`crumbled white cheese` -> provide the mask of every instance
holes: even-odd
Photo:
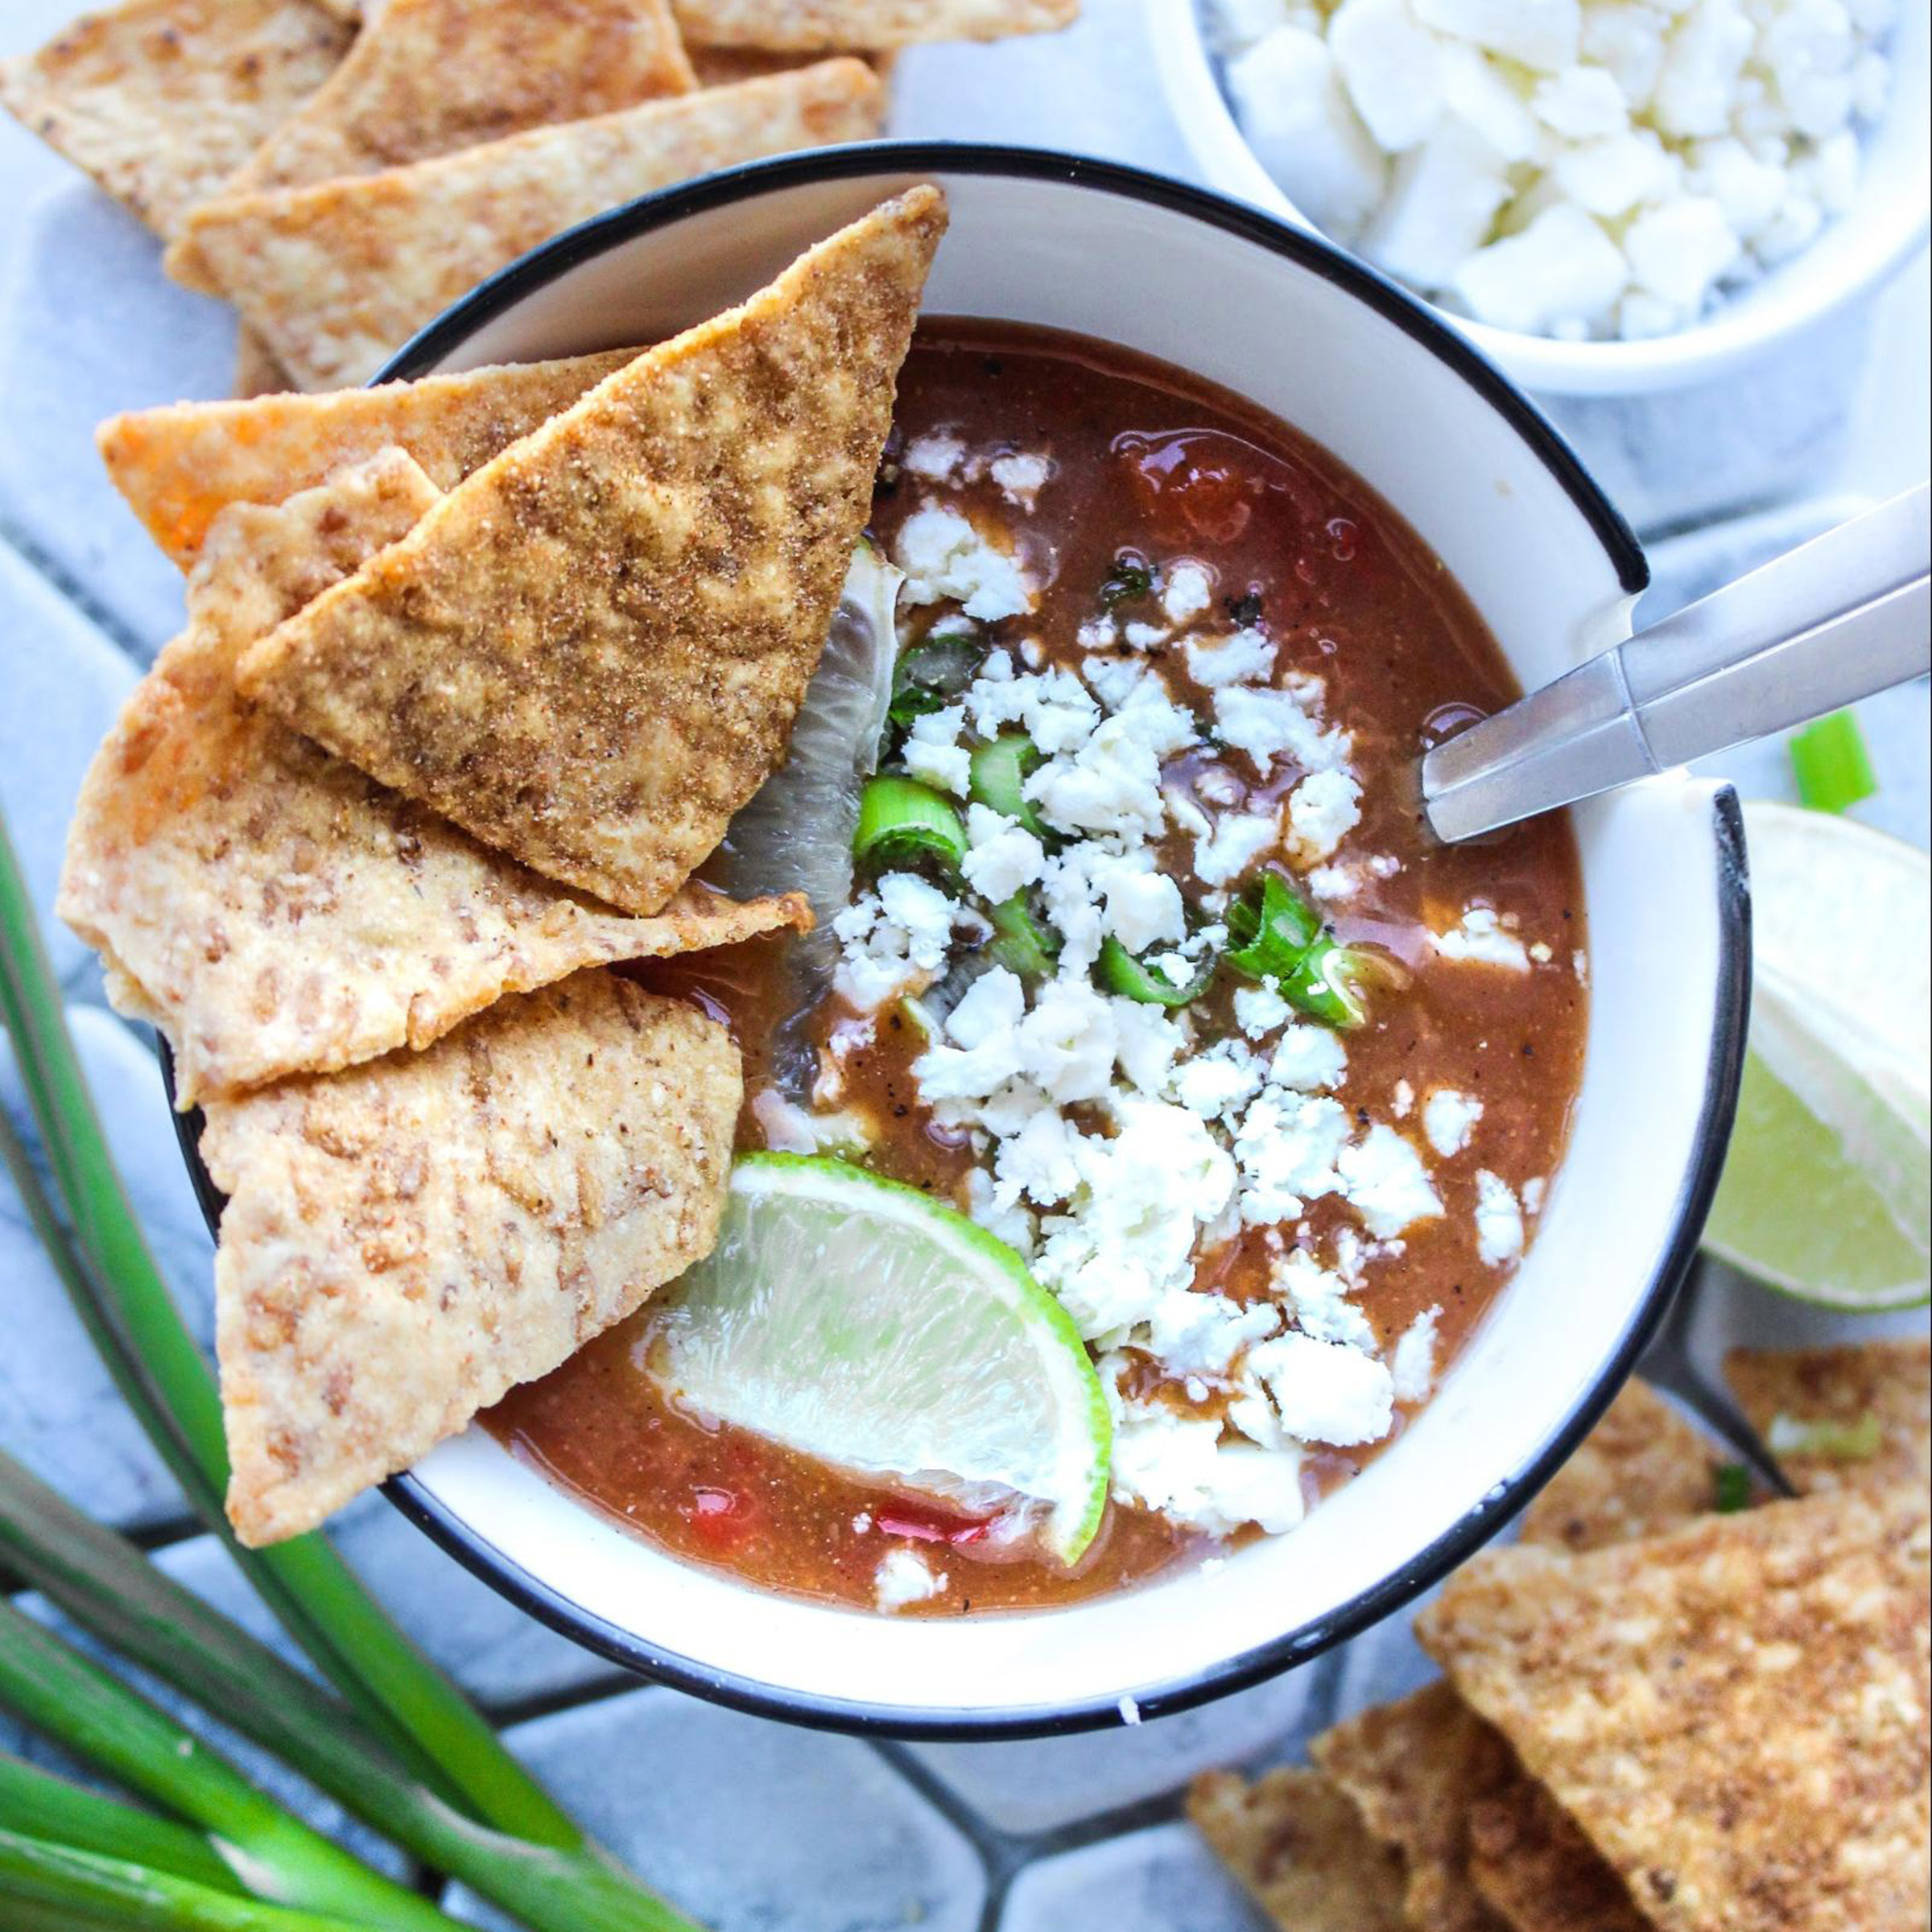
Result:
[[[1243,628],[1222,636],[1193,636],[1186,640],[1182,647],[1189,675],[1198,684],[1212,690],[1231,685],[1263,683],[1272,675],[1276,648],[1263,633],[1253,628]]]
[[[910,604],[923,605],[951,600],[960,601],[968,616],[989,621],[1024,613],[1033,607],[1033,593],[1013,556],[984,538],[965,517],[949,509],[927,504],[906,519],[898,535],[894,559],[906,576],[901,593]]]
[[[1517,1197],[1507,1182],[1488,1170],[1479,1170],[1476,1176],[1477,1194],[1476,1216],[1480,1257],[1490,1265],[1500,1267],[1518,1257],[1523,1250],[1525,1236],[1523,1215]]]
[[[1323,1268],[1304,1252],[1297,1249],[1279,1259],[1271,1272],[1276,1292],[1286,1295],[1302,1332],[1319,1340],[1373,1352],[1377,1345],[1374,1328],[1361,1310],[1349,1299],[1350,1285],[1340,1274]]]
[[[1425,1133],[1432,1147],[1443,1159],[1455,1157],[1468,1146],[1474,1129],[1484,1113],[1482,1101],[1468,1094],[1451,1088],[1433,1089],[1425,1102],[1422,1117]]]
[[[1492,965],[1517,972],[1529,972],[1530,963],[1523,943],[1501,924],[1496,913],[1490,908],[1475,906],[1466,909],[1458,926],[1431,935],[1434,948],[1442,958],[1460,962]]]
[[[1343,839],[1360,822],[1360,785],[1351,774],[1340,769],[1313,772],[1298,783],[1288,797],[1288,820],[1292,836],[1291,848],[1297,861],[1306,866],[1331,857]]]
[[[967,816],[968,850],[961,863],[961,873],[968,886],[983,898],[998,905],[1041,879],[1046,858],[1040,841],[1016,821],[976,803],[969,807]]]
[[[1393,1425],[1393,1387],[1390,1370],[1373,1356],[1353,1347],[1293,1331],[1256,1344],[1246,1356],[1243,1373],[1265,1386],[1287,1433],[1299,1440],[1349,1447],[1382,1439]]]
[[[989,465],[989,474],[1009,500],[1030,513],[1035,508],[1038,496],[1051,477],[1052,465],[1046,457],[1035,453],[1010,453],[995,458]]]
[[[1352,748],[1349,735],[1338,728],[1323,729],[1298,691],[1286,689],[1253,689],[1235,686],[1216,691],[1214,700],[1215,728],[1224,743],[1246,754],[1264,776],[1277,760],[1290,757],[1307,772],[1323,771],[1346,766]]]
[[[1159,756],[1142,741],[1130,722],[1132,712],[1119,712],[1105,720],[1076,753],[1049,758],[1025,781],[1024,792],[1051,826],[1063,832],[1098,832],[1154,836],[1162,828],[1165,811],[1160,789]]]
[[[1106,868],[1096,879],[1104,895],[1104,926],[1130,953],[1138,956],[1156,943],[1181,940],[1186,931],[1185,906],[1175,881],[1154,869],[1151,852],[1145,852],[1134,861],[1123,859]]]
[[[1208,570],[1195,561],[1184,559],[1170,565],[1165,572],[1161,599],[1162,610],[1171,622],[1177,625],[1186,624],[1209,609],[1212,600],[1212,580]]]
[[[948,481],[960,468],[965,455],[964,444],[958,437],[943,434],[930,434],[916,438],[907,446],[901,459],[901,469],[923,479],[937,483]]]
[[[1346,1073],[1347,1052],[1339,1034],[1326,1027],[1298,1022],[1287,1029],[1278,1043],[1268,1077],[1276,1085],[1304,1092],[1319,1092],[1339,1088]]]
[[[1379,1123],[1372,1125],[1360,1142],[1343,1149],[1335,1161],[1344,1193],[1371,1233],[1383,1239],[1395,1236],[1417,1220],[1439,1217],[1444,1210],[1415,1147],[1392,1128]]]
[[[1172,1089],[1176,1103],[1206,1119],[1222,1118],[1241,1108],[1261,1091],[1266,1075],[1241,1041],[1226,1039],[1183,1063],[1174,1076]]]
[[[1397,1080],[1392,1092],[1392,1108],[1397,1118],[1406,1118],[1413,1109],[1414,1100],[1414,1090],[1410,1082],[1406,1079]]]
[[[1411,1404],[1425,1400],[1433,1388],[1436,1373],[1435,1359],[1441,1310],[1439,1306],[1427,1310],[1411,1323],[1397,1341],[1391,1364],[1393,1392],[1397,1400]]]
[[[1343,902],[1354,897],[1360,889],[1360,878],[1357,868],[1349,865],[1327,865],[1317,866],[1305,874],[1305,883],[1314,897],[1325,902]]]
[[[955,704],[914,718],[906,738],[903,754],[908,773],[925,783],[963,797],[969,789],[971,766],[970,751],[958,741],[965,721],[964,706]]]
[[[954,903],[930,884],[914,875],[894,873],[881,878],[875,891],[864,894],[833,919],[833,930],[841,943],[841,960],[835,974],[835,991],[860,1011],[870,1011],[906,992],[917,992],[932,982],[944,963],[954,927]]]
[[[1349,1117],[1339,1102],[1329,1098],[1303,1098],[1271,1090],[1252,1102],[1236,1130],[1233,1150],[1241,1172],[1240,1211],[1244,1221],[1253,1226],[1293,1220],[1302,1213],[1305,1200],[1335,1191],[1340,1184],[1335,1165],[1349,1133]]]
[[[1281,845],[1280,820],[1272,815],[1223,814],[1210,835],[1195,841],[1193,855],[1194,871],[1204,886],[1215,886],[1228,885],[1240,877],[1263,854]]]
[[[1259,1039],[1286,1024],[1293,1009],[1281,996],[1274,980],[1266,980],[1259,984],[1239,987],[1233,996],[1233,1009],[1236,1022],[1249,1038]]]
[[[879,1611],[890,1613],[940,1594],[947,1586],[945,1575],[935,1575],[917,1551],[895,1546],[881,1559],[875,1575],[875,1600]]]
[[[1207,1534],[1225,1536],[1251,1523],[1272,1534],[1293,1528],[1303,1517],[1300,1451],[1293,1446],[1269,1451],[1238,1441],[1223,1442],[1221,1424],[1210,1418],[1191,1417],[1158,1405],[1127,1402],[1115,1394],[1114,1479],[1117,1493]]]

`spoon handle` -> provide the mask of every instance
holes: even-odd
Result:
[[[1923,484],[1750,573],[1592,659],[1427,753],[1422,763],[1422,798],[1432,831],[1446,841],[1461,840],[1806,720],[1932,670],[1932,498]]]

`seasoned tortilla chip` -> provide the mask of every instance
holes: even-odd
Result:
[[[1250,1784],[1231,1773],[1210,1773],[1196,1778],[1188,1797],[1187,1814],[1217,1854],[1284,1932],[1403,1932],[1400,1859],[1371,1838],[1353,1806],[1325,1777],[1304,1771],[1277,1770]]]
[[[1932,1841],[1928,1828],[1928,1505],[1925,1492],[1911,1484],[1882,1492],[1842,1492],[1699,1521],[1669,1534],[1575,1556],[1529,1548],[1488,1553],[1471,1563],[1418,1620],[1418,1633],[1471,1705],[1505,1732],[1524,1762],[1623,1875],[1639,1908],[1664,1932],[1860,1932],[1923,1923]]]
[[[765,155],[875,136],[881,126],[885,93],[876,76],[861,61],[848,60],[654,102],[601,117],[534,130],[375,175],[223,198],[194,212],[182,237],[202,267],[307,388],[345,386],[367,378],[409,336],[480,281],[558,233],[624,201],[707,171]]]
[[[898,57],[892,52],[835,48],[797,52],[770,52],[753,47],[700,47],[687,50],[697,85],[704,88],[725,86],[807,65],[822,59],[846,56],[865,60],[883,80],[890,81]]]
[[[1583,1550],[1671,1528],[1715,1507],[1716,1470],[1728,1458],[1646,1384],[1634,1380],[1625,1385],[1597,1426],[1525,1513],[1522,1540]]]
[[[1750,1422],[1801,1492],[1868,1488],[1914,1480],[1923,1487],[1932,1480],[1932,1350],[1922,1337],[1810,1351],[1733,1351],[1724,1361],[1724,1375]]]
[[[233,1474],[228,1513],[242,1542],[257,1546],[308,1530],[362,1489],[408,1466],[516,1384],[546,1374],[715,1245],[742,1085],[738,1055],[720,1024],[601,970],[502,1002],[428,1050],[211,1104],[200,1146],[213,1179],[228,1195],[216,1265],[218,1352]]]
[[[122,414],[102,424],[97,439],[111,479],[162,548],[184,570],[193,565],[213,518],[232,502],[275,504],[390,447],[404,449],[440,490],[448,490],[492,457],[574,402],[638,353],[622,351],[525,365],[493,366],[461,374],[312,396],[281,395],[269,400],[183,403]]]
[[[191,208],[218,192],[225,180],[328,78],[347,52],[354,30],[320,0],[134,0],[118,10],[84,15],[37,52],[0,64],[0,103],[159,233],[171,236]]]
[[[1576,1827],[1523,1771],[1501,1735],[1468,1708],[1447,1683],[1439,1682],[1394,1705],[1368,1711],[1329,1730],[1312,1745],[1316,1763],[1356,1805],[1369,1831],[1401,1853],[1407,1876],[1404,1901],[1406,1924],[1419,1932],[1645,1932],[1646,1922],[1631,1904],[1626,1888]]]
[[[293,387],[290,378],[258,336],[244,325],[237,330],[232,393],[234,398],[246,401],[286,393]]]
[[[59,908],[71,926],[114,961],[109,989],[120,1006],[159,1026],[174,1048],[177,1101],[183,1108],[298,1072],[339,1068],[407,1046],[421,1048],[501,996],[559,980],[588,965],[726,944],[809,918],[798,898],[741,906],[692,887],[656,919],[636,919],[607,910],[544,880],[329,755],[234,691],[233,664],[242,648],[411,527],[439,495],[410,457],[392,450],[277,509],[237,505],[219,518],[190,588],[191,629],[165,650],[131,697],[86,777],[70,836]]]
[[[1079,16],[1079,0],[672,0],[679,23],[692,46],[739,46],[774,51],[819,51],[840,48],[889,49],[931,40],[985,40],[1065,27]]]
[[[324,86],[220,188],[223,197],[369,173],[451,153],[532,129],[609,114],[656,98],[687,93],[697,85],[667,0],[547,0],[540,7],[502,4],[502,0],[393,0]],[[171,258],[170,272],[192,286],[208,286],[191,246]]]
[[[240,662],[239,683],[308,735],[541,871],[642,914],[660,909],[781,758],[863,524],[922,287],[946,218],[939,191],[920,187],[816,246],[748,303],[648,353],[459,486],[405,539],[250,650]]]

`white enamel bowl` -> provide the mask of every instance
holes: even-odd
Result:
[[[1891,47],[1893,92],[1884,117],[1866,141],[1864,171],[1854,204],[1810,246],[1691,327],[1647,341],[1572,343],[1503,329],[1441,312],[1527,390],[1549,395],[1637,394],[1711,380],[1771,352],[1888,279],[1925,246],[1932,196],[1932,53],[1928,51],[1928,0],[1902,0]],[[1156,65],[1183,139],[1208,183],[1299,226],[1313,229],[1249,147],[1222,88],[1202,31],[1204,0],[1146,0]]]
[[[890,1620],[779,1598],[676,1562],[578,1507],[474,1428],[391,1486],[397,1503],[478,1574],[547,1623],[639,1670],[729,1703],[811,1723],[923,1736],[1026,1734],[1118,1721],[1125,1699],[1149,1716],[1224,1692],[1302,1661],[1399,1607],[1492,1535],[1560,1462],[1616,1389],[1690,1259],[1732,1113],[1746,1019],[1748,916],[1736,814],[1728,791],[1666,775],[1578,814],[1593,952],[1591,1034],[1571,1152],[1526,1263],[1422,1418],[1365,1474],[1290,1536],[1249,1546],[1219,1569],[1059,1611],[952,1620]],[[1627,631],[1645,567],[1632,538],[1545,423],[1451,331],[1319,242],[1236,204],[1117,167],[1017,151],[886,146],[791,157],[700,181],[616,213],[557,241],[480,290],[406,350],[390,373],[413,375],[657,340],[749,294],[809,244],[907,184],[935,178],[950,195],[953,221],[927,290],[927,312],[1004,318],[1106,337],[1211,378],[1307,431],[1372,482],[1440,554],[1490,624],[1525,685],[1542,682]]]

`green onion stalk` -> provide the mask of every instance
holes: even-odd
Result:
[[[1790,741],[1790,752],[1801,803],[1809,809],[1839,814],[1876,794],[1879,788],[1876,775],[1856,716],[1851,711],[1839,711],[1818,720],[1794,734]]]
[[[302,1738],[349,1756],[340,1801],[387,1835],[544,1932],[690,1932],[689,1923],[615,1866],[508,1752],[461,1691],[400,1632],[322,1537],[311,1534],[257,1552],[236,1542],[222,1507],[229,1469],[217,1388],[151,1255],[110,1156],[72,1045],[5,819],[0,816],[0,1008],[75,1238],[68,1241],[3,1113],[0,1113],[0,1152],[14,1174],[35,1225],[111,1374],[199,1516],[227,1545],[253,1587],[348,1702],[309,1713]],[[196,1694],[225,1716],[231,1714],[237,1685],[230,1678]]]
[[[199,1826],[229,1851],[250,1889],[279,1902],[393,1932],[447,1932],[450,1922],[424,1898],[371,1868],[289,1813],[183,1726],[10,1604],[0,1602],[0,1705],[91,1762],[125,1786]]]
[[[21,1466],[0,1455],[0,1557],[79,1625],[127,1659],[218,1715],[225,1724],[270,1752],[378,1832],[544,1932],[691,1932],[688,1922],[592,1852],[580,1854],[523,1842],[477,1825],[398,1771],[386,1755],[341,1720],[341,1708],[325,1690],[147,1561],[131,1543],[91,1520]]]
[[[9,1932],[369,1932],[371,1922],[279,1905],[196,1883],[175,1874],[0,1827],[0,1902]]]

